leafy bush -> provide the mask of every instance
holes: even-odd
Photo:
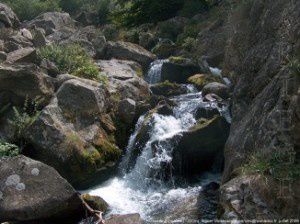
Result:
[[[1,140],[0,141],[0,158],[3,157],[13,157],[18,155],[19,154],[19,150],[18,146],[17,146],[13,144],[8,143]]]
[[[60,1],[61,0],[2,0],[2,2],[8,4],[14,11],[18,16],[20,20],[30,20],[42,13],[50,11],[60,11],[61,9],[59,5]]]
[[[50,60],[50,61],[54,62],[61,72],[65,72],[80,77],[95,80],[101,79],[98,68],[90,57],[89,57],[84,48],[77,44],[70,44],[68,45],[61,45],[63,46],[55,45],[51,45],[41,48],[38,52],[41,58]]]

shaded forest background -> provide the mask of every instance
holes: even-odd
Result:
[[[211,0],[159,0],[161,1],[153,0],[1,0],[6,4],[10,5],[22,21],[30,20],[42,13],[50,11],[64,11],[74,15],[84,12],[92,13],[96,14],[95,23],[101,25],[108,23],[113,23],[119,26],[127,27],[131,27],[146,23],[155,23],[178,15],[188,17],[190,17],[202,11],[206,11],[217,1]],[[29,4],[32,7],[28,7]]]

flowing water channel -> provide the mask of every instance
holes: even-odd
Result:
[[[143,219],[148,221],[165,219],[168,215],[168,213],[173,211],[185,201],[197,197],[203,185],[212,181],[218,181],[220,176],[218,173],[206,173],[198,177],[197,181],[192,184],[188,183],[178,185],[170,172],[168,180],[164,179],[166,164],[172,167],[172,151],[176,143],[171,139],[175,135],[179,137],[182,132],[186,131],[196,123],[195,113],[199,107],[214,107],[218,109],[220,113],[229,118],[226,106],[220,107],[215,103],[204,102],[200,92],[197,92],[193,87],[187,85],[188,93],[170,98],[175,104],[172,115],[165,115],[153,113],[150,119],[147,114],[140,117],[130,138],[126,151],[119,168],[119,175],[112,178],[106,182],[85,192],[94,195],[100,196],[107,201],[111,208],[110,214],[120,214],[139,213]],[[146,79],[151,84],[156,83],[160,81],[161,66],[163,62],[162,60],[153,62]],[[137,138],[138,134],[145,125],[149,127],[148,134],[142,149],[132,163],[132,156],[135,155],[138,140]],[[157,150],[151,149],[155,142],[157,146]]]

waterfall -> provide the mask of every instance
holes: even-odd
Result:
[[[162,60],[157,60],[151,63],[150,68],[145,78],[145,79],[149,84],[153,84],[157,83],[161,81],[161,72],[163,64],[163,63],[168,62],[168,59],[164,59]]]
[[[131,136],[124,156],[120,165],[120,175],[111,179],[105,183],[91,189],[86,192],[92,195],[98,195],[108,202],[111,207],[111,214],[118,214],[139,213],[144,220],[149,221],[154,220],[161,217],[189,198],[198,196],[202,182],[194,186],[177,187],[174,183],[172,173],[172,152],[176,143],[172,137],[180,138],[181,134],[197,123],[195,116],[199,107],[213,107],[218,109],[220,113],[225,113],[226,107],[221,107],[216,103],[208,102],[204,102],[201,93],[196,91],[194,87],[190,85],[186,85],[189,93],[169,98],[174,104],[173,115],[164,115],[156,113],[147,114],[140,117],[135,127],[135,131]],[[160,81],[161,66],[164,61],[156,61],[152,65],[147,77],[150,83],[154,83]],[[135,158],[133,166],[130,165],[138,147],[139,134],[144,127],[147,127],[147,134],[144,138],[145,143],[139,153]],[[217,180],[220,176],[214,174],[205,178],[204,181],[213,180]],[[155,144],[155,150],[152,149]]]

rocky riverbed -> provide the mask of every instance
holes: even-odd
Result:
[[[158,23],[154,27],[142,26],[138,28],[138,41],[130,41],[119,38],[112,40],[102,33],[104,28],[91,25],[86,26],[64,12],[47,12],[30,21],[20,22],[17,15],[6,4],[0,4],[0,222],[21,223],[91,223],[103,220],[107,223],[135,224],[159,221],[167,223],[176,220],[181,223],[218,219],[234,220],[299,218],[299,132],[300,126],[299,101],[300,1],[266,0],[246,3],[234,3],[235,10],[225,1],[217,1],[215,10],[225,15],[221,18],[212,13],[206,13],[199,19],[205,21],[195,41],[194,47],[188,50],[169,39],[160,37],[162,27],[170,24],[178,29],[177,36],[192,21],[199,21],[198,16],[192,19],[177,17]],[[85,62],[91,63],[87,69],[92,75],[96,68],[96,78],[87,78],[81,68],[75,72],[63,70],[57,55],[50,59],[41,56],[41,50],[53,46],[71,46],[76,46],[76,54],[84,53]],[[285,155],[289,155],[288,164]]]

